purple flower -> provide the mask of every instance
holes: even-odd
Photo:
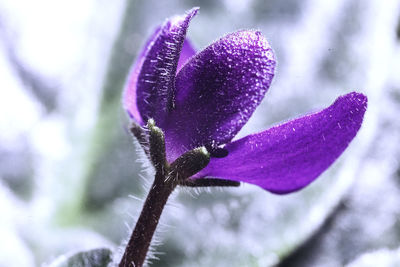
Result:
[[[185,36],[189,23],[199,9],[193,9],[185,15],[173,17],[157,28],[140,54],[131,72],[123,98],[124,107],[135,122],[143,126],[152,117],[165,134],[166,154],[168,162],[172,162],[182,154],[197,147],[205,146],[212,156],[209,165],[189,179],[214,178],[254,184],[272,192],[282,194],[299,190],[313,181],[336,160],[349,144],[360,128],[367,105],[367,97],[355,92],[339,97],[331,106],[318,112],[286,122],[262,132],[247,136],[235,141],[231,141],[248,120],[263,98],[273,79],[276,62],[273,52],[265,38],[257,31],[240,31],[226,35],[197,54]]]

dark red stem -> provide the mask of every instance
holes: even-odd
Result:
[[[168,199],[176,186],[176,183],[165,181],[165,177],[163,173],[157,172],[155,179],[143,207],[142,211],[127,245],[119,267],[139,267],[143,266],[153,236],[160,219],[161,214]]]

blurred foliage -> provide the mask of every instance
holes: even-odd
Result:
[[[112,251],[108,249],[95,249],[89,251],[81,252],[74,254],[69,257],[63,257],[54,263],[49,266],[50,267],[108,267],[112,260]]]
[[[127,1],[124,16],[119,33],[113,46],[107,69],[100,102],[98,121],[94,129],[87,159],[87,171],[81,179],[87,180],[86,188],[83,193],[84,201],[84,207],[91,210],[100,208],[117,196],[141,192],[137,190],[137,179],[132,179],[132,175],[137,169],[134,162],[129,163],[126,159],[133,158],[131,151],[122,149],[128,147],[130,142],[127,136],[127,131],[121,131],[122,125],[120,114],[122,89],[135,55],[132,51],[126,48],[131,46],[129,42],[136,29],[140,28],[143,14],[135,12],[140,4],[136,1]],[[131,183],[131,186],[123,186]]]

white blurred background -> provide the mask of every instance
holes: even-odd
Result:
[[[200,13],[192,21],[188,35],[197,48],[201,49],[224,34],[245,28],[260,29],[272,45],[278,60],[277,74],[265,99],[238,137],[265,129],[279,122],[329,105],[338,96],[355,90],[368,95],[369,105],[361,131],[348,149],[336,163],[306,190],[289,195],[277,196],[250,185],[227,189],[197,192],[178,190],[163,215],[156,255],[153,266],[400,266],[400,2],[396,0],[333,0],[329,1],[295,0],[156,1],[104,0],[0,0],[0,267],[45,266],[61,255],[73,251],[106,246],[115,249],[126,239],[141,207],[148,183],[152,178],[141,164],[140,156],[127,131],[128,122],[121,106],[121,91],[128,71],[138,51],[154,27],[170,16],[182,13],[194,6],[200,6]]]

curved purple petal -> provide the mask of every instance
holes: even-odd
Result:
[[[137,105],[137,92],[136,94],[138,77],[145,59],[145,56],[150,47],[153,45],[155,39],[158,35],[161,27],[157,27],[142,49],[135,63],[131,69],[128,78],[123,94],[123,98],[122,99],[124,108],[128,113],[130,117],[136,120],[136,122],[142,125],[144,124],[140,115]]]
[[[181,71],[180,70],[183,66],[190,58],[196,54],[196,51],[189,40],[186,38],[183,44],[178,63],[177,72]]]
[[[176,91],[175,105],[168,117],[168,123],[162,128],[165,129],[168,160],[173,160],[186,150],[203,145],[215,146],[229,142],[237,133],[247,121],[263,98],[270,85],[274,75],[275,59],[272,51],[266,39],[258,31],[241,31],[227,35],[209,46],[187,62],[176,76]]]
[[[314,180],[336,160],[349,144],[360,128],[367,105],[367,99],[364,95],[354,92],[340,97],[329,107],[319,112],[293,120],[260,133],[248,136],[226,145],[229,155],[224,158],[214,158],[205,169],[196,175],[197,178],[204,177],[212,177],[245,182],[257,185],[269,191],[280,194],[289,193],[303,188]]]
[[[160,31],[161,26],[158,26],[151,36],[147,41],[145,45],[142,49],[135,63],[131,69],[128,78],[123,95],[123,106],[131,118],[135,119],[140,125],[144,125],[137,106],[137,98],[136,94],[138,77],[145,59],[146,54],[149,49],[153,44],[155,39],[158,35]],[[188,39],[185,39],[182,48],[179,59],[178,64],[177,70],[179,71],[182,67],[196,52],[191,43]]]
[[[150,118],[154,118],[157,124],[162,126],[164,119],[172,105],[175,83],[175,77],[181,50],[184,42],[187,29],[190,21],[197,12],[199,8],[194,8],[183,16],[177,16],[167,20],[161,27],[157,35],[152,42],[147,52],[141,65],[141,69],[138,76],[136,90],[137,105],[142,121],[146,121]]]

